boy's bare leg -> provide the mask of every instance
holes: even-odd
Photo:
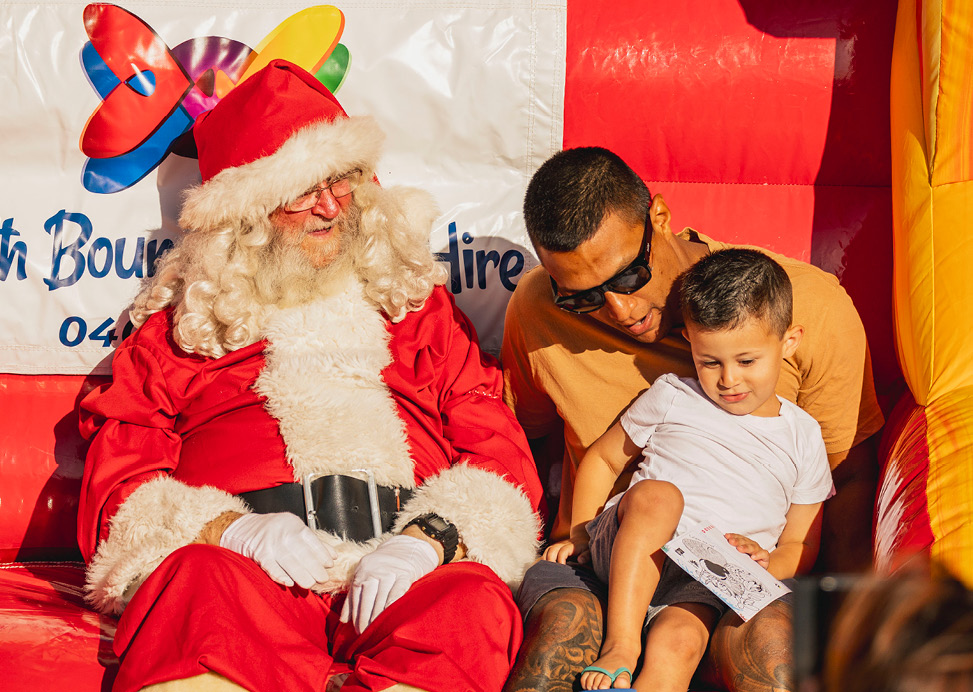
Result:
[[[633,685],[637,690],[665,692],[671,690],[683,692],[688,688],[694,672],[706,650],[710,633],[715,626],[718,614],[715,609],[700,603],[686,603],[667,607],[658,614],[651,624],[646,640],[642,671]]]
[[[610,565],[608,605],[605,642],[594,665],[611,672],[623,667],[634,670],[641,652],[641,635],[645,616],[658,583],[664,556],[660,547],[671,538],[682,513],[683,501],[680,491],[670,483],[645,480],[631,487],[621,499],[618,509],[619,529],[613,545]],[[613,685],[608,675],[595,672],[582,673],[581,684],[583,689],[607,689],[611,687],[632,687],[632,680],[626,675],[618,677]]]

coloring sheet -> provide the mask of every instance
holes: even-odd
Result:
[[[746,621],[768,604],[791,590],[752,559],[729,544],[722,532],[710,523],[704,522],[666,543],[662,548],[669,558],[715,594]]]

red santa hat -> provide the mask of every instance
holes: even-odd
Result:
[[[213,109],[199,117],[194,127],[202,184],[189,193],[180,222],[188,230],[214,230],[253,218],[266,218],[273,210],[330,177],[358,168],[371,178],[385,137],[372,117],[363,116],[349,117],[331,92],[307,71],[285,60],[274,60],[233,89]]]

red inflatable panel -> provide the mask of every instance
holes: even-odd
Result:
[[[925,408],[916,405],[910,394],[905,394],[896,407],[885,426],[880,457],[883,461],[875,510],[874,542],[876,567],[880,572],[889,573],[914,560],[927,561],[934,538],[931,527],[927,495],[929,464],[929,451],[927,443],[927,425]]]
[[[78,563],[34,563],[27,565],[0,564],[0,678],[3,690],[40,692],[44,690],[110,690],[117,662],[110,645],[115,631],[114,620],[86,609],[82,600],[83,567]]]
[[[76,517],[85,446],[78,433],[76,401],[104,378],[4,375],[0,375],[0,416],[4,422],[0,444],[0,576],[0,682],[3,690],[109,690],[116,662],[111,647],[115,621],[91,611],[83,602],[84,571],[76,541]],[[79,562],[43,562],[39,560],[75,560]]]
[[[563,146],[601,145],[616,151],[670,204],[675,229],[688,225],[721,240],[760,245],[813,263],[838,275],[857,304],[869,335],[879,394],[887,404],[903,389],[892,338],[889,77],[896,4],[866,0],[783,3],[776,0],[657,2],[621,0],[610,3],[569,3]]]
[[[691,226],[720,240],[761,245],[812,262],[838,276],[856,302],[870,337],[878,391],[888,404],[903,388],[892,342],[889,80],[896,3],[862,0],[783,3],[778,0],[689,0],[681,3],[635,0],[602,3],[568,0],[564,146],[601,145],[620,153],[672,207],[674,227]],[[76,402],[99,381],[78,377],[0,375],[0,480],[0,562],[36,562],[0,566],[0,688],[19,690],[107,690],[111,686],[113,621],[87,610],[81,597],[81,565],[35,561],[79,558],[75,539],[77,502],[85,446],[77,434]],[[909,555],[926,553],[932,540],[924,494],[927,464],[923,417],[909,401],[898,408],[889,425],[881,490],[876,512],[877,557],[890,570]]]
[[[81,559],[76,542],[76,519],[81,476],[83,471],[84,445],[79,435],[76,408],[77,400],[103,379],[65,376],[33,376],[2,374],[0,378],[0,417],[3,421],[0,436],[0,520],[0,562],[35,560]]]

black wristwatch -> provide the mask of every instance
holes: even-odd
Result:
[[[406,526],[415,525],[427,536],[438,542],[442,545],[444,555],[443,564],[449,564],[455,555],[459,538],[457,528],[451,523],[434,513],[428,513],[419,516],[410,521]]]

